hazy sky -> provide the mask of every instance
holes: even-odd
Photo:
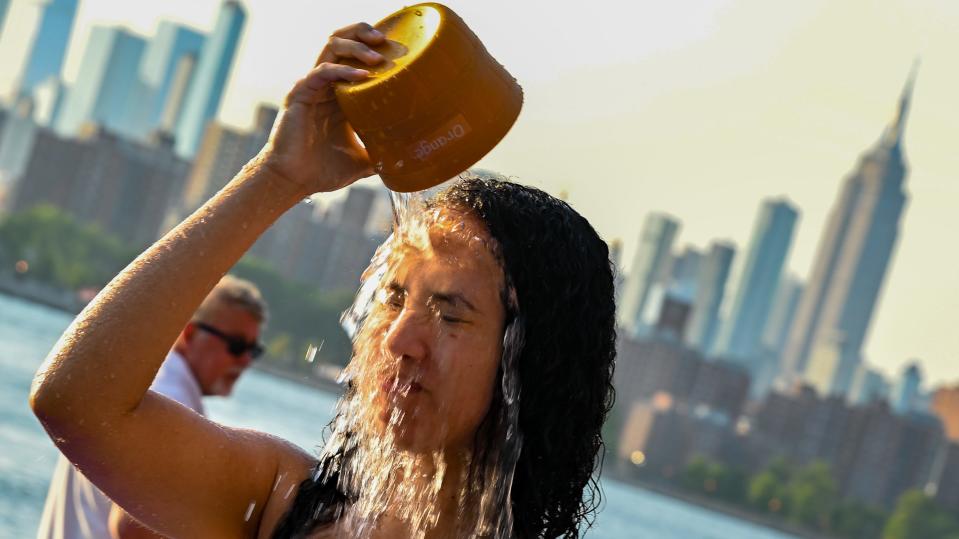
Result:
[[[502,144],[480,164],[556,194],[567,191],[571,204],[587,217],[604,237],[623,239],[627,264],[631,262],[643,216],[650,210],[668,211],[683,221],[679,244],[705,245],[713,238],[730,239],[744,250],[760,203],[767,196],[788,196],[803,212],[788,264],[795,274],[806,277],[825,221],[844,176],[854,168],[861,153],[875,142],[892,116],[914,57],[922,57],[905,139],[909,200],[901,225],[900,239],[866,347],[867,360],[888,373],[897,373],[909,358],[920,358],[931,382],[959,381],[959,258],[952,237],[959,225],[959,3],[952,0],[755,0],[595,2],[450,0],[446,3],[460,14],[524,87],[526,102],[518,123]],[[250,16],[220,117],[229,124],[248,125],[256,101],[279,102],[291,83],[307,71],[330,31],[359,19],[374,22],[403,4],[384,1],[245,0]],[[176,19],[204,30],[211,29],[220,0],[167,0],[163,2],[83,0],[66,69],[67,79],[74,79],[91,24],[122,24],[149,35],[160,18]]]

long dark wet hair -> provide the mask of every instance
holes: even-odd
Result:
[[[505,181],[474,178],[459,181],[440,194],[431,204],[470,211],[483,222],[496,245],[497,254],[521,315],[521,349],[515,354],[520,396],[517,424],[523,439],[508,492],[513,514],[512,533],[517,538],[578,537],[584,525],[591,525],[601,502],[601,491],[597,481],[604,449],[600,431],[614,400],[612,381],[615,353],[613,277],[607,246],[587,221],[565,203],[537,189]],[[311,477],[301,483],[290,509],[274,531],[273,538],[303,537],[319,528],[337,521],[360,494],[339,491],[340,470],[352,451],[348,450],[322,456]],[[508,405],[504,399],[502,366],[490,409],[478,431],[474,449],[478,456],[500,453],[490,443],[503,437],[491,436],[507,414]],[[507,306],[507,317],[518,316]]]

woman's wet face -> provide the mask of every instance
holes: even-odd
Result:
[[[482,223],[470,214],[446,209],[436,211],[426,226],[426,233],[408,235],[395,246],[359,346],[373,353],[358,354],[365,365],[360,380],[361,392],[369,396],[376,422],[392,432],[399,447],[414,451],[430,451],[442,448],[468,447],[489,408],[500,362],[505,313],[502,301],[503,279],[502,272],[490,249],[491,241]]]

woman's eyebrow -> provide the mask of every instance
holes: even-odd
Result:
[[[462,294],[455,292],[436,292],[431,295],[432,299],[436,301],[450,304],[454,306],[461,304],[470,310],[476,312],[480,311]]]

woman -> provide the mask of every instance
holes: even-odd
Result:
[[[362,80],[369,72],[336,63],[345,57],[374,65],[383,59],[371,49],[384,37],[364,23],[336,31],[312,72],[294,86],[267,147],[227,187],[119,274],[66,331],[35,379],[31,406],[63,453],[115,501],[143,523],[170,537],[459,537],[463,536],[530,537],[577,536],[581,521],[594,513],[600,494],[592,476],[602,444],[599,431],[612,401],[611,373],[614,350],[612,279],[606,247],[586,221],[563,203],[533,189],[498,181],[468,180],[453,186],[400,226],[375,259],[367,280],[376,293],[356,336],[349,388],[332,426],[332,438],[319,459],[282,440],[259,432],[221,427],[147,390],[169,345],[202,298],[272,222],[308,194],[340,188],[372,173],[368,156],[358,144],[331,94],[331,82]]]

